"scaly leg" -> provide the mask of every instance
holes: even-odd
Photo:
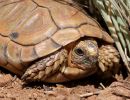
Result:
[[[104,45],[100,47],[99,50],[99,54],[98,61],[99,67],[103,73],[110,72],[112,72],[108,74],[116,74],[119,69],[120,56],[118,50],[117,52],[116,48],[111,45]]]
[[[52,75],[59,70],[59,69],[62,63],[63,64],[66,60],[67,52],[66,50],[63,50],[59,51],[53,54],[52,55],[42,59],[31,65],[26,71],[22,77],[23,80],[26,81],[43,81],[48,77]]]

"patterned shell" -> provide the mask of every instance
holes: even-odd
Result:
[[[37,59],[48,55],[56,51],[62,47],[70,43],[75,41],[84,36],[95,37],[99,38],[111,43],[113,42],[112,38],[98,26],[98,24],[92,19],[75,7],[73,7],[66,3],[59,2],[55,0],[0,0],[0,66],[2,66],[7,69],[17,74],[22,74],[23,70],[25,70],[28,65],[28,63]]]

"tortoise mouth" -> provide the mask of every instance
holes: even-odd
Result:
[[[95,68],[96,70],[96,64],[87,64],[81,65],[79,64],[75,67],[82,70],[90,70]]]

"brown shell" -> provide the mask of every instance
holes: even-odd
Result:
[[[77,40],[81,37],[87,36],[100,38],[108,42],[113,43],[113,41],[111,37],[99,27],[97,23],[91,18],[85,15],[85,14],[75,7],[73,7],[68,4],[59,2],[55,0],[0,0],[0,64],[1,66],[5,66],[6,69],[8,69],[17,74],[21,74],[23,69],[24,70],[28,63],[41,57],[47,56],[49,54],[72,42]]]

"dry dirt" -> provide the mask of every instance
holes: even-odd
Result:
[[[6,74],[2,72],[0,75],[0,100],[130,100],[130,78],[128,77],[124,80],[121,76],[117,76],[116,79],[112,79],[104,81],[97,81],[94,76],[87,78],[75,81],[59,84],[40,83],[32,83],[26,84],[24,83],[18,78],[14,75],[8,74],[7,72]]]

